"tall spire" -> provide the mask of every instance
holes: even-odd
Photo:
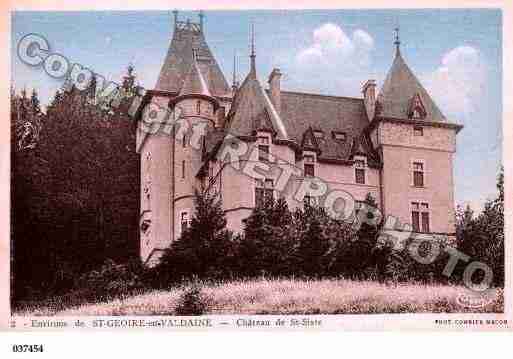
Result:
[[[399,26],[398,26],[394,29],[395,33],[395,39],[394,44],[396,47],[396,56],[400,55],[400,47],[399,30]]]
[[[178,10],[174,9],[176,10],[172,10],[174,11],[172,12],[174,17],[174,26],[175,30],[177,28],[178,18]]]
[[[204,16],[205,16],[202,10],[200,10],[198,16],[199,16],[200,24],[200,30],[202,34],[203,32]]]
[[[233,64],[232,83],[232,88],[233,92],[235,92],[238,86],[237,77],[237,55],[235,50],[234,53],[233,60]]]
[[[255,51],[255,38],[254,23],[251,23],[251,43],[250,62],[250,76],[254,78],[256,78],[256,67],[255,60],[256,56]]]

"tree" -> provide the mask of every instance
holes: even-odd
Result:
[[[459,209],[457,219],[457,241],[458,249],[475,260],[485,263],[491,268],[494,276],[493,283],[498,286],[503,286],[504,282],[504,177],[503,168],[501,168],[497,177],[497,198],[493,200],[489,200],[484,204],[484,209],[476,218],[469,207],[463,213]],[[484,274],[477,271],[476,276],[481,276]],[[476,282],[480,278],[475,278]]]
[[[295,218],[295,224],[299,230],[296,233],[298,244],[295,255],[296,261],[296,272],[311,277],[320,277],[325,275],[327,271],[327,267],[330,261],[328,256],[330,252],[330,243],[327,232],[330,223],[330,219],[325,211],[323,207],[312,206],[306,205],[304,211],[297,210]]]
[[[85,91],[80,91],[72,85],[56,92],[45,113],[41,112],[36,89],[28,99],[25,89],[20,96],[11,96],[12,106],[11,119],[13,152],[12,171],[13,234],[16,250],[14,254],[16,273],[16,286],[36,288],[48,294],[54,291],[69,288],[70,278],[99,266],[108,258],[122,263],[138,255],[139,183],[139,157],[135,150],[135,123],[127,113],[131,98],[124,98],[116,112],[101,108],[89,99],[95,94],[95,86],[92,82]]]
[[[240,267],[243,274],[248,276],[263,275],[279,276],[291,273],[291,262],[294,245],[291,235],[292,217],[284,198],[280,198],[276,201],[272,200],[266,202],[262,205],[256,207],[245,221],[244,232],[240,245]]]
[[[161,285],[166,286],[182,279],[195,277],[204,278],[224,278],[231,275],[236,255],[234,248],[235,243],[231,232],[226,229],[226,220],[221,202],[216,196],[206,193],[195,192],[195,212],[189,227],[185,229],[181,236],[171,244],[169,248],[165,250],[160,262],[155,271]]]

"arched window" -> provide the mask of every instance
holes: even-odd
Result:
[[[196,110],[197,114],[201,114],[201,101],[198,100],[196,103]]]

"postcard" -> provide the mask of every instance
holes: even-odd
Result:
[[[502,131],[510,124],[505,115],[503,8],[392,8],[258,9],[184,9],[177,3],[167,9],[51,11],[13,9],[10,15],[10,117],[8,205],[4,264],[11,263],[4,293],[10,304],[2,329],[14,332],[137,330],[174,331],[264,330],[268,331],[377,330],[498,331],[511,329],[511,256],[506,255],[505,216],[508,212],[506,146]],[[22,345],[15,351],[39,351]]]

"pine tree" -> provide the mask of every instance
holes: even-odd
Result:
[[[195,199],[195,212],[190,225],[171,245],[165,252],[156,270],[161,284],[168,285],[185,277],[214,278],[223,278],[231,275],[235,258],[234,243],[231,232],[226,229],[226,220],[221,201],[216,197],[207,193],[196,192]]]

